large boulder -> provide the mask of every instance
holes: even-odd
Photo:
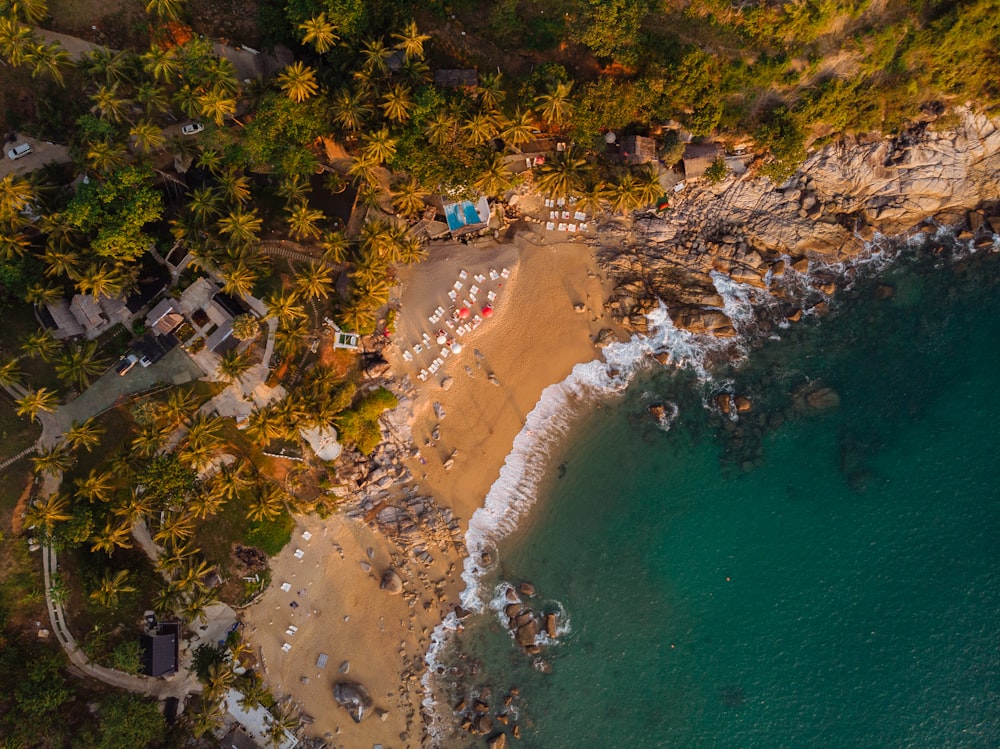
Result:
[[[487,740],[487,746],[491,749],[507,749],[508,745],[506,734],[502,733]]]
[[[516,642],[521,646],[526,648],[535,644],[535,640],[540,631],[540,625],[537,619],[531,619],[518,628],[515,637]]]
[[[360,723],[373,707],[373,701],[367,689],[359,683],[350,681],[340,681],[335,683],[333,690],[334,698],[339,705],[348,711],[355,723]]]
[[[390,568],[383,573],[380,583],[380,589],[391,595],[397,595],[403,591],[403,582],[400,576],[394,569]]]

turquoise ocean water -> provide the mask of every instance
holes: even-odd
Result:
[[[745,366],[702,384],[689,374],[644,373],[619,397],[605,402],[579,421],[551,458],[538,503],[499,549],[499,564],[482,581],[487,597],[501,581],[532,581],[540,595],[529,602],[536,611],[563,610],[569,628],[535,660],[516,647],[493,611],[473,616],[456,639],[462,658],[451,652],[450,701],[490,686],[494,708],[512,685],[521,691],[514,705],[526,747],[1000,747],[1000,317],[996,314],[1000,277],[1000,255],[980,255],[953,262],[928,255],[895,263],[880,279],[858,280],[825,319],[806,321],[752,352]],[[750,395],[755,409],[735,423],[707,406],[720,388]],[[668,432],[661,429],[645,411],[651,400],[673,403],[679,412]],[[832,387],[840,406],[820,411],[804,406],[802,393]]]

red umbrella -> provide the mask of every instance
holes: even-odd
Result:
[[[488,305],[483,307],[481,312],[483,318],[488,318],[493,314],[493,310],[492,306]]]
[[[458,310],[458,314],[459,318],[463,319],[468,318],[470,314],[470,310],[466,307],[463,307]]]

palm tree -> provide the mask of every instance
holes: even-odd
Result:
[[[91,112],[113,123],[121,123],[124,119],[129,106],[128,100],[122,97],[118,82],[108,85],[101,85],[90,98],[94,102],[91,108]]]
[[[148,0],[146,7],[147,14],[155,15],[160,19],[164,21],[175,21],[179,20],[184,7],[184,0]]]
[[[375,171],[378,162],[369,155],[363,153],[353,161],[348,171],[348,175],[352,177],[358,185],[365,185],[374,186],[378,184],[378,178]]]
[[[548,92],[536,97],[536,105],[539,106],[542,118],[547,124],[564,125],[572,115],[574,107],[569,98],[574,82],[559,82],[549,88]]]
[[[231,688],[236,676],[231,664],[226,662],[216,662],[211,664],[208,670],[205,687],[205,695],[210,699],[221,699],[224,694]]]
[[[165,428],[172,429],[187,421],[190,415],[197,409],[199,402],[197,394],[191,389],[174,389],[169,394],[166,401],[159,407],[158,419]]]
[[[420,34],[417,25],[412,19],[403,29],[401,33],[396,33],[391,36],[399,41],[393,46],[404,52],[404,59],[408,61],[413,58],[422,58],[424,55],[423,47],[424,43],[430,39],[430,35]]]
[[[361,333],[374,330],[375,322],[374,315],[370,307],[360,300],[353,300],[350,302],[342,305],[336,316],[337,323],[343,330]]]
[[[91,262],[86,268],[77,275],[76,280],[77,287],[81,293],[90,294],[96,299],[101,296],[112,296],[123,287],[124,279],[115,267],[107,263],[97,263]]]
[[[254,522],[273,520],[280,516],[284,508],[284,496],[282,491],[275,485],[268,483],[259,486],[256,495],[247,508],[246,517]]]
[[[131,442],[132,449],[141,456],[151,457],[157,453],[163,445],[165,440],[165,436],[163,432],[154,425],[145,425],[137,431]]]
[[[92,503],[96,501],[107,503],[111,501],[114,497],[115,483],[110,473],[91,469],[88,476],[76,479],[76,497],[86,499]]]
[[[470,117],[462,127],[462,130],[466,133],[468,144],[473,147],[477,147],[486,143],[497,134],[497,127],[495,119],[492,115],[488,113],[480,112]]]
[[[140,58],[144,69],[154,80],[165,84],[175,82],[179,77],[182,67],[175,48],[165,48],[155,43]]]
[[[613,211],[620,211],[624,216],[643,206],[641,188],[630,172],[622,172],[608,189],[607,194]]]
[[[45,215],[40,219],[37,225],[46,236],[46,254],[50,251],[64,250],[75,246],[77,238],[76,227],[64,213],[54,212]]]
[[[277,192],[285,199],[286,207],[302,202],[306,202],[311,188],[310,184],[306,177],[300,174],[295,174],[284,177],[279,184]]]
[[[303,32],[302,44],[312,44],[318,53],[324,54],[332,48],[339,39],[335,31],[336,27],[326,18],[326,14],[321,12],[318,16],[313,17],[299,24],[299,30]]]
[[[200,552],[200,549],[189,544],[178,545],[168,544],[165,549],[164,553],[160,556],[157,562],[157,571],[163,573],[171,573],[185,565],[192,557]]]
[[[587,160],[572,147],[556,155],[539,168],[535,182],[539,190],[551,197],[567,197],[581,187],[584,183],[588,168]]]
[[[506,123],[501,132],[501,136],[506,143],[514,148],[518,148],[530,142],[534,139],[534,121],[532,113],[528,110],[518,108],[512,118]]]
[[[222,189],[224,198],[230,202],[246,203],[250,198],[250,194],[249,179],[244,175],[240,173],[237,169],[233,168],[226,171],[218,178],[219,184]]]
[[[20,384],[22,373],[17,359],[10,359],[0,364],[0,387],[9,387],[16,384]]]
[[[263,319],[276,319],[281,327],[297,319],[304,319],[306,315],[298,300],[298,294],[294,291],[282,291],[273,291],[264,301],[269,310]]]
[[[103,79],[103,82],[108,84],[130,82],[132,79],[136,61],[135,55],[131,52],[126,50],[117,52],[104,48],[99,47],[83,55],[80,62],[88,74],[94,79]]]
[[[25,294],[25,301],[36,306],[58,302],[63,296],[63,289],[50,286],[45,286],[41,284],[35,284],[28,288]]]
[[[226,118],[235,115],[237,104],[236,99],[222,91],[213,89],[197,97],[197,102],[202,116],[213,121],[219,126],[223,124]]]
[[[101,438],[105,431],[105,427],[101,425],[92,417],[81,424],[74,421],[69,429],[65,434],[65,442],[71,449],[75,450],[81,448],[86,449],[88,453],[92,451],[94,447],[100,444]]]
[[[363,152],[366,159],[378,164],[386,162],[395,154],[396,146],[396,140],[390,136],[388,128],[384,127],[373,133],[366,134],[363,138],[366,144]]]
[[[298,273],[295,283],[296,291],[306,299],[328,298],[333,289],[332,270],[316,263],[310,263]]]
[[[190,714],[190,726],[192,734],[197,738],[203,737],[213,732],[222,725],[225,712],[220,702],[203,698],[199,706]]]
[[[253,314],[241,314],[232,319],[232,335],[241,341],[247,341],[255,339],[258,335],[260,331],[260,325],[258,320]]]
[[[256,241],[263,222],[258,216],[255,208],[245,211],[241,208],[231,212],[218,221],[218,233],[228,236],[232,245],[248,245]]]
[[[603,205],[606,194],[606,186],[604,181],[591,179],[586,181],[579,191],[579,196],[576,205],[577,210],[593,215],[598,215],[602,213],[604,209]]]
[[[339,91],[333,102],[334,120],[350,133],[361,129],[372,112],[371,107],[367,105],[361,93],[353,93],[346,88]]]
[[[13,215],[19,213],[29,206],[37,197],[36,190],[32,183],[17,175],[10,173],[0,179],[0,215]]]
[[[250,415],[245,433],[250,440],[259,445],[265,446],[281,434],[281,428],[271,408],[253,410]]]
[[[223,466],[212,480],[212,491],[229,500],[237,498],[242,491],[251,485],[251,481],[240,466],[234,464]]]
[[[174,92],[173,97],[173,102],[182,113],[187,117],[193,119],[197,118],[201,112],[200,98],[201,94],[197,89],[186,83]],[[176,137],[178,143],[182,143],[192,149],[196,147],[192,139],[179,134]]]
[[[299,319],[288,322],[278,329],[275,335],[275,350],[283,356],[295,357],[302,353],[307,338],[312,330],[306,319]]]
[[[187,541],[193,535],[195,528],[195,519],[192,514],[176,512],[165,513],[159,529],[152,539],[157,543],[163,545],[171,544],[175,545],[179,542]]]
[[[11,18],[17,18],[19,15],[25,22],[33,24],[38,24],[48,16],[48,8],[45,0],[11,0],[6,4],[5,13],[10,13]]]
[[[58,404],[56,393],[43,387],[36,389],[27,391],[26,394],[16,401],[17,407],[16,412],[18,416],[28,416],[29,419],[35,419],[40,412],[53,412],[56,408]]]
[[[82,389],[89,387],[94,377],[100,374],[106,369],[107,361],[98,356],[98,341],[90,341],[83,344],[75,344],[55,363],[55,371],[60,380],[68,384],[74,384]]]
[[[110,556],[118,548],[128,549],[132,547],[131,531],[132,525],[126,522],[115,523],[108,519],[103,528],[91,537],[91,552],[102,551]]]
[[[199,224],[203,225],[212,217],[219,215],[221,207],[221,198],[217,190],[209,186],[192,189],[186,208]]]
[[[38,356],[42,361],[50,362],[55,354],[61,349],[61,344],[54,336],[51,330],[43,328],[26,337],[21,349],[25,356],[30,357]]]
[[[316,79],[315,70],[300,61],[297,61],[287,67],[277,78],[280,87],[293,102],[300,103],[316,94],[319,89]]]
[[[241,377],[253,366],[253,361],[248,351],[239,352],[234,348],[224,353],[220,359],[218,367],[218,375],[231,384],[238,382]]]
[[[486,73],[481,76],[479,81],[478,92],[480,103],[484,110],[489,111],[496,110],[505,97],[505,92],[501,83],[502,77],[501,72],[495,73]]]
[[[427,122],[425,129],[425,133],[431,144],[439,147],[444,145],[453,139],[457,128],[457,124],[455,118],[445,110],[440,110],[433,115]]]
[[[142,106],[147,117],[154,117],[166,114],[170,109],[170,103],[165,89],[156,83],[151,81],[147,81],[140,84],[134,91],[134,100]]]
[[[14,17],[0,17],[0,50],[8,62],[14,66],[19,66],[28,60],[37,43],[37,37],[31,28],[20,23]]]
[[[68,470],[74,461],[72,454],[60,445],[48,450],[40,449],[35,457],[32,458],[33,465],[33,469],[36,474],[46,474],[54,477]]]
[[[397,123],[405,123],[409,118],[414,105],[410,89],[408,87],[395,83],[383,98],[382,110],[386,117],[391,121]]]
[[[128,583],[129,571],[124,569],[112,574],[110,570],[105,572],[98,587],[90,593],[90,599],[102,607],[109,608],[116,606],[121,594],[136,592],[136,588]]]
[[[146,153],[157,151],[161,148],[164,142],[164,137],[160,127],[148,120],[144,120],[135,124],[130,130],[130,137],[134,138],[136,147]]]
[[[327,263],[342,264],[346,261],[348,249],[348,244],[343,232],[337,231],[328,231],[323,234],[319,242],[320,246],[323,250],[322,260]]]
[[[85,157],[87,162],[95,172],[107,174],[124,166],[127,160],[127,152],[125,146],[120,143],[98,142],[90,145]]]
[[[302,201],[289,211],[288,219],[290,235],[297,240],[315,239],[321,236],[322,232],[320,225],[326,218],[322,210],[310,208],[306,202]]]
[[[32,67],[32,77],[49,77],[61,86],[65,84],[63,69],[71,65],[71,58],[67,50],[56,40],[48,44],[37,44],[29,54],[27,61]]]
[[[55,524],[69,520],[72,516],[69,510],[70,506],[69,498],[65,494],[55,493],[46,497],[35,499],[26,510],[24,516],[24,527],[29,528],[37,528],[43,530],[47,536],[51,536]]]
[[[404,60],[401,66],[401,74],[402,78],[416,88],[420,88],[431,80],[431,74],[429,65],[423,59],[415,58],[408,60]]]
[[[636,176],[636,181],[641,205],[645,206],[652,203],[663,194],[663,188],[660,182],[658,169],[651,167],[646,167],[639,170]]]
[[[72,277],[77,273],[80,261],[80,255],[73,251],[65,252],[51,249],[47,249],[42,257],[46,265],[45,275],[50,276],[64,275]]]
[[[211,571],[212,567],[205,561],[201,559],[198,563],[190,562],[183,568],[178,576],[173,582],[174,588],[182,592],[190,592],[196,589],[206,589],[203,580]]]
[[[220,442],[219,431],[224,423],[221,417],[211,417],[200,411],[190,421],[188,431],[183,440],[185,447],[198,449],[207,448],[214,449]]]
[[[512,185],[512,174],[500,153],[494,152],[487,159],[484,170],[474,183],[476,189],[489,196],[498,196],[509,190]]]
[[[410,264],[418,262],[426,257],[427,253],[418,237],[407,237],[400,243],[399,252],[399,261],[403,263]]]
[[[286,711],[281,708],[276,706],[273,710],[272,715],[267,724],[266,730],[268,739],[274,749],[278,749],[286,741],[289,734],[292,731],[298,726],[298,719],[291,713]]]
[[[425,199],[430,195],[429,191],[423,189],[415,178],[410,177],[396,183],[392,189],[392,202],[395,209],[404,216],[409,217],[420,215],[426,207]]]
[[[387,62],[387,58],[391,55],[391,51],[387,49],[382,39],[366,40],[362,45],[360,52],[362,59],[362,70],[372,75],[379,76],[385,75],[388,71]]]

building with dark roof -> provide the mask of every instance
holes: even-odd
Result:
[[[439,87],[448,87],[453,88],[464,87],[473,88],[478,86],[478,75],[476,69],[444,69],[435,71],[435,85]]]
[[[622,138],[620,144],[621,154],[627,164],[641,164],[653,162],[657,160],[657,151],[655,139],[637,135],[629,135]]]
[[[148,676],[157,677],[169,676],[177,672],[179,660],[179,630],[180,626],[178,622],[160,622],[155,630],[144,632],[140,637],[142,673]]]
[[[714,143],[706,144],[687,144],[683,156],[683,162],[686,179],[694,179],[702,177],[708,169],[724,153],[719,145]]]

